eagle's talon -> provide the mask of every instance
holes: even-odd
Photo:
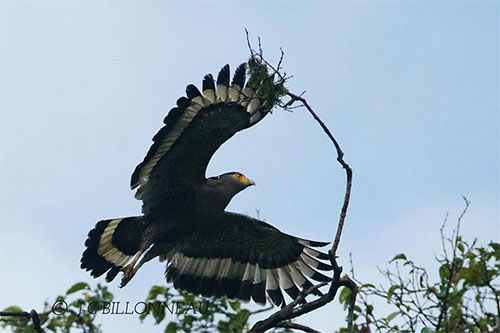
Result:
[[[124,267],[121,270],[123,273],[122,279],[119,287],[122,288],[130,281],[135,274],[133,267],[134,266],[128,265]]]

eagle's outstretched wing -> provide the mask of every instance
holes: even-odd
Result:
[[[153,138],[154,143],[149,150],[143,162],[136,167],[131,179],[131,189],[138,188],[136,198],[143,200],[143,209],[145,213],[166,199],[186,191],[205,180],[205,172],[209,161],[217,149],[237,132],[253,125],[263,118],[269,112],[264,102],[258,98],[258,89],[260,82],[250,79],[245,87],[246,64],[242,64],[236,69],[231,85],[229,81],[230,72],[229,65],[224,66],[219,73],[216,83],[210,74],[204,77],[201,93],[194,85],[188,85],[186,89],[187,98],[182,96],[177,102],[177,106],[170,111],[164,121],[165,125]]]
[[[161,256],[169,262],[166,271],[167,282],[173,282],[174,287],[197,295],[223,297],[248,301],[252,299],[258,303],[266,303],[266,292],[277,306],[284,303],[282,289],[294,299],[299,295],[299,287],[308,289],[312,284],[308,278],[318,281],[329,281],[331,279],[316,270],[332,270],[331,265],[320,261],[329,259],[328,255],[310,248],[326,246],[328,243],[310,241],[284,234],[274,227],[262,221],[240,214],[225,212],[217,218],[203,226],[197,232],[180,239],[170,246],[165,246],[171,250]]]

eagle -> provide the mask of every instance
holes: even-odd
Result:
[[[164,120],[164,125],[153,138],[153,143],[142,162],[137,166],[131,177],[131,189],[137,189],[135,197],[142,201],[142,216],[100,220],[89,233],[81,260],[81,268],[87,270],[94,278],[106,274],[106,281],[110,283],[121,271],[123,274],[120,287],[124,287],[144,264],[154,258],[167,262],[165,277],[178,290],[205,297],[237,299],[246,302],[252,300],[259,304],[266,304],[266,293],[277,307],[285,305],[283,291],[293,299],[297,298],[301,290],[314,286],[311,280],[330,282],[331,278],[319,272],[332,270],[328,255],[315,249],[329,243],[308,240],[285,234],[266,222],[241,214],[224,210],[234,196],[256,183],[239,172],[228,172],[215,177],[206,178],[205,174],[209,161],[218,148],[238,132],[256,125],[271,111],[272,107],[264,88],[264,78],[254,75],[243,62],[236,70],[230,83],[230,65],[223,66],[215,81],[211,74],[207,74],[202,81],[202,91],[192,84],[186,87],[186,97],[179,98]],[[245,85],[247,71],[249,79]]]

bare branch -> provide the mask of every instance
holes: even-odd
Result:
[[[326,283],[322,283],[304,291],[292,302],[273,314],[268,318],[258,322],[252,327],[251,332],[264,331],[281,324],[285,321],[295,318],[325,305],[333,300],[339,288],[343,286],[351,289],[351,296],[349,305],[348,326],[348,332],[352,332],[353,328],[354,306],[357,293],[357,286],[355,282],[348,278],[341,278],[342,267],[339,266],[336,261],[336,254],[339,244],[346,216],[350,198],[352,183],[352,170],[348,164],[343,159],[344,154],[339,144],[328,128],[302,95],[297,95],[284,88],[285,94],[291,99],[286,104],[280,99],[277,105],[286,111],[290,111],[295,108],[300,107],[305,107],[320,126],[333,144],[337,155],[337,160],[346,171],[347,180],[343,204],[340,214],[334,241],[329,251],[329,255],[333,268],[333,276],[328,293],[310,302],[305,302],[305,297],[309,295]],[[280,48],[281,54],[277,67],[275,67],[264,58],[260,38],[258,38],[259,49],[257,52],[252,48],[248,32],[245,28],[248,47],[250,51],[252,59],[255,59],[264,64],[272,70],[271,76],[277,75],[279,79],[276,84],[283,86],[288,77],[280,72],[282,63],[284,56],[284,52]],[[292,105],[296,102],[301,102],[298,106]]]
[[[314,329],[307,326],[295,323],[287,322],[285,323],[281,323],[275,326],[276,327],[287,328],[299,330],[304,332],[315,333],[320,333],[320,332]]]
[[[343,158],[344,154],[340,146],[337,141],[328,128],[311,107],[308,103],[305,98],[287,91],[287,95],[294,101],[300,101],[306,108],[313,117],[319,124],[325,133],[333,143],[337,153],[337,160],[342,166],[345,169],[347,178],[344,200],[339,219],[335,239],[331,248],[330,251],[335,256],[339,245],[341,236],[348,207],[350,198],[352,183],[352,175],[353,173],[351,167],[345,162]]]
[[[439,331],[448,311],[448,299],[450,290],[452,283],[453,278],[457,269],[460,269],[460,267],[457,268],[456,251],[458,243],[460,224],[463,217],[467,211],[470,203],[464,196],[463,198],[465,202],[465,207],[462,212],[458,219],[454,242],[453,247],[453,252],[451,262],[451,266],[449,270],[449,274],[445,289],[445,293],[442,300],[442,304],[440,312],[435,330]]]
[[[22,317],[32,320],[34,327],[37,332],[44,332],[42,328],[41,327],[40,318],[36,310],[33,309],[29,312],[24,311],[22,312],[6,312],[0,311],[0,316]]]

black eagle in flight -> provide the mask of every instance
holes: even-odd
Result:
[[[211,74],[204,76],[201,93],[193,84],[186,87],[187,97],[180,98],[164,120],[165,125],[153,138],[154,142],[142,163],[137,166],[131,178],[131,189],[138,188],[136,198],[143,201],[143,216],[120,218],[99,221],[89,233],[85,244],[86,248],[81,259],[81,268],[91,272],[92,277],[98,277],[106,273],[106,281],[112,281],[119,272],[123,272],[121,288],[129,282],[143,264],[156,257],[162,261],[167,260],[166,279],[176,288],[196,295],[222,297],[265,304],[267,293],[277,306],[285,304],[282,289],[294,300],[298,295],[299,289],[312,287],[310,279],[330,282],[330,278],[316,271],[333,269],[330,265],[320,261],[330,259],[327,255],[311,248],[324,246],[329,243],[311,241],[291,236],[264,222],[245,215],[224,211],[233,196],[255,183],[238,172],[229,172],[216,177],[205,178],[205,173],[209,161],[218,148],[236,133],[256,124],[266,116],[272,106],[267,105],[261,82],[253,76],[245,86],[246,63],[236,69],[231,85],[229,64],[222,68],[215,83]]]

